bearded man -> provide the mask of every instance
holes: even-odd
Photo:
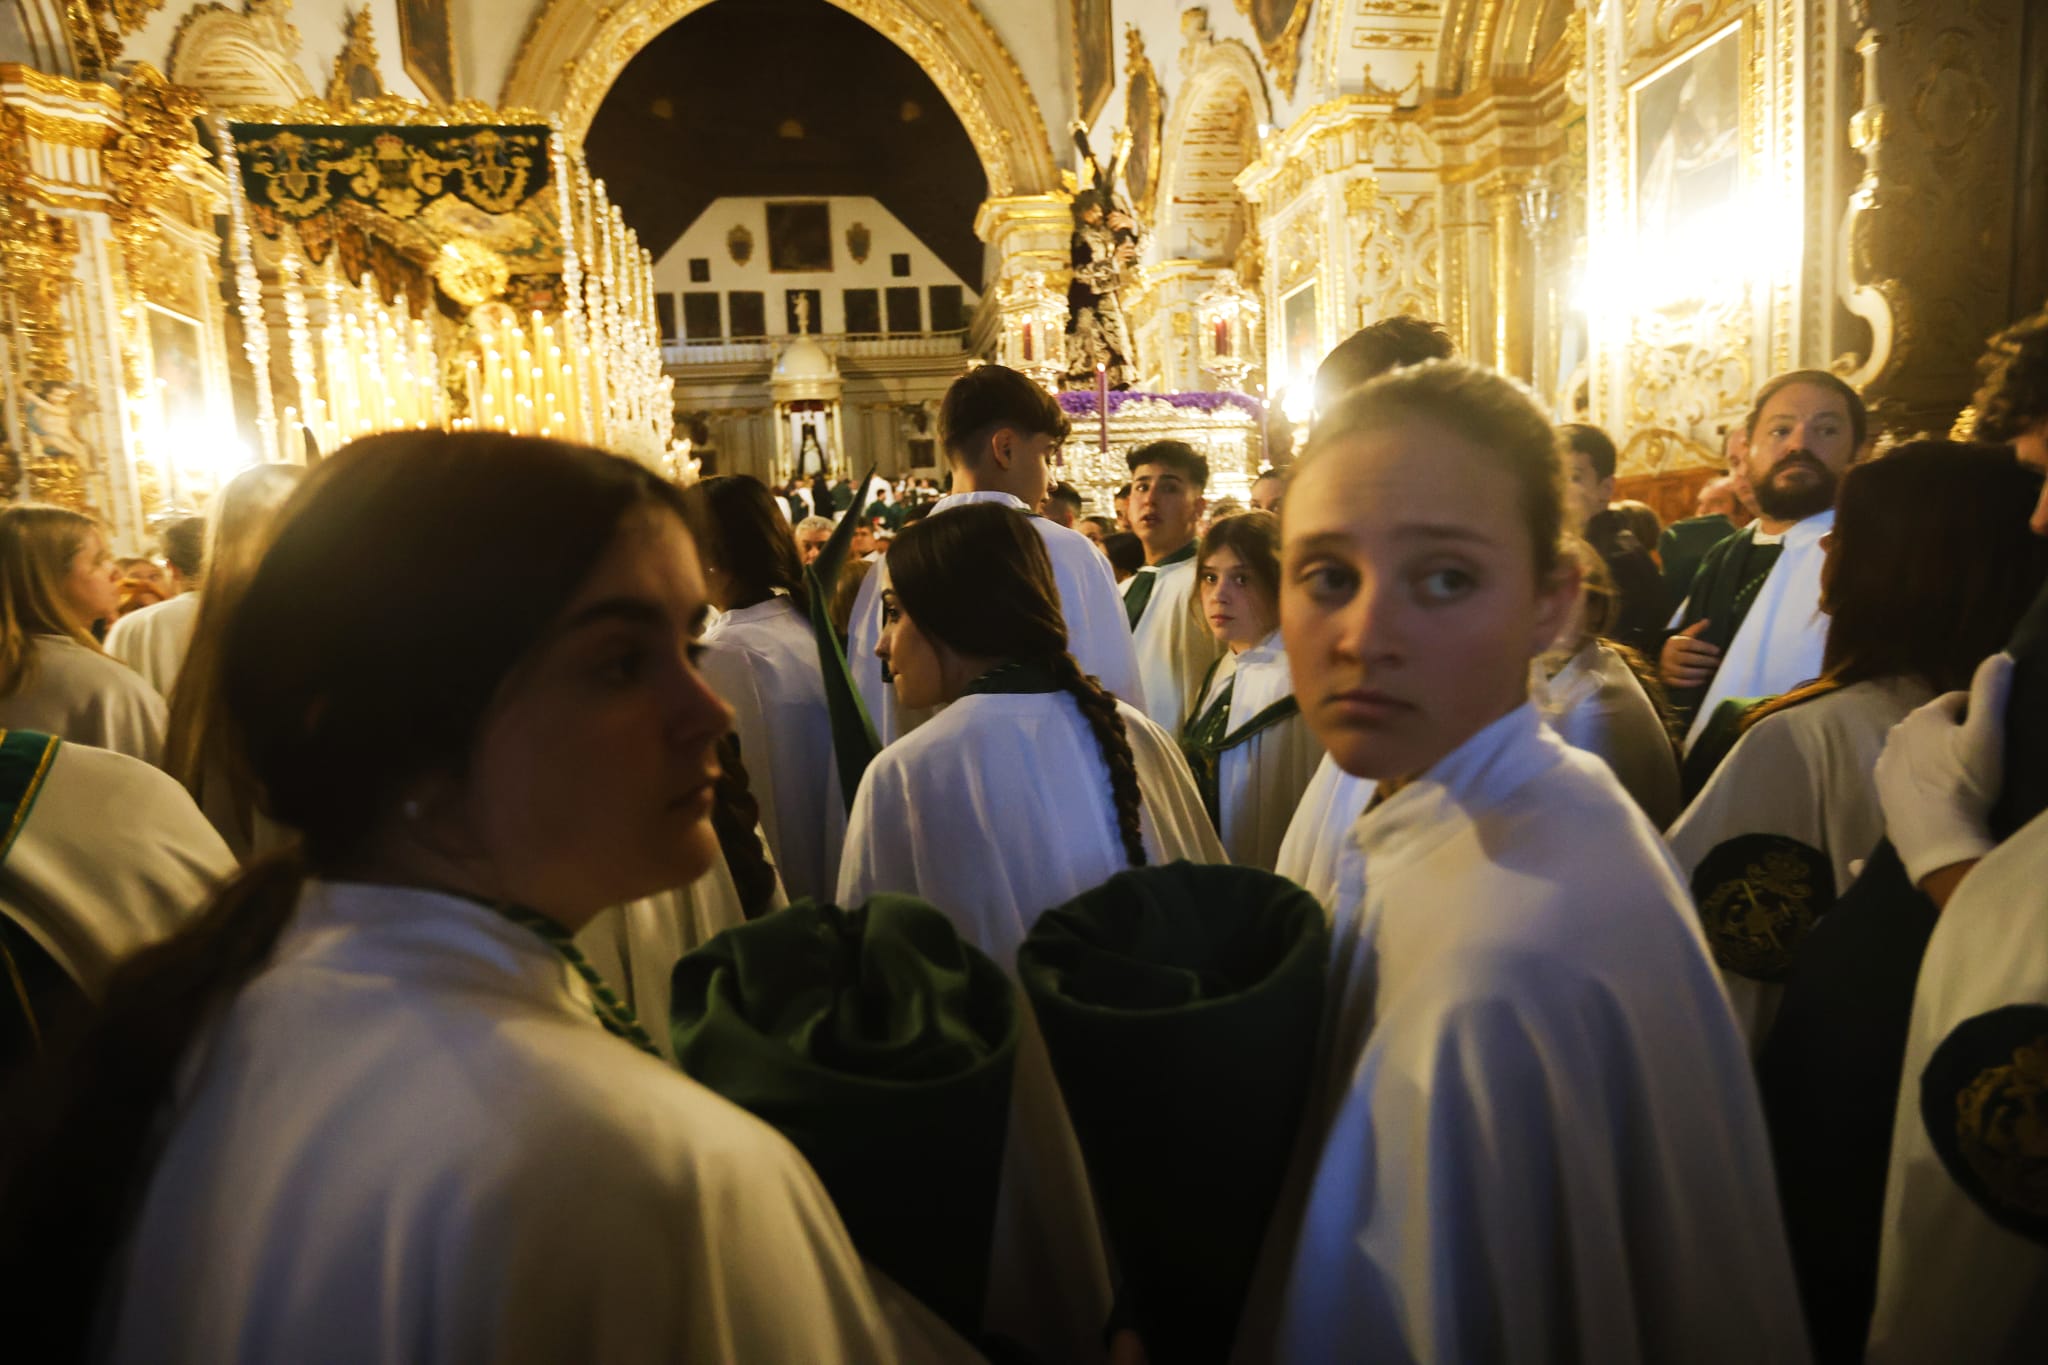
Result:
[[[1828,621],[1819,608],[1823,541],[1833,524],[1835,491],[1842,473],[1864,451],[1868,415],[1860,395],[1839,377],[1820,370],[1796,370],[1774,377],[1761,387],[1744,426],[1748,445],[1741,464],[1760,514],[1755,522],[1707,552],[1661,652],[1658,669],[1675,705],[1690,719],[1686,745],[1690,750],[1722,699],[1776,696],[1820,675]]]

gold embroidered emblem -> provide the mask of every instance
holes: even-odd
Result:
[[[1718,965],[1737,974],[1764,981],[1780,981],[1791,968],[1801,942],[1835,901],[1831,867],[1821,853],[1793,839],[1770,835],[1746,835],[1719,845],[1695,870],[1693,886],[1704,930]]]
[[[1990,1195],[2013,1210],[2039,1218],[2048,1218],[2048,1034],[2013,1048],[2009,1061],[1980,1070],[1956,1095],[1955,1131],[1958,1151]]]

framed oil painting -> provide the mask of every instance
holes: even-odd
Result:
[[[769,266],[774,273],[806,273],[827,272],[833,269],[833,257],[829,205],[822,202],[798,203],[771,203],[766,206]]]
[[[1313,0],[1236,0],[1237,9],[1250,20],[1273,76],[1283,95],[1289,98],[1293,95],[1299,65],[1301,41],[1313,4]]]
[[[1077,116],[1082,122],[1092,126],[1106,105],[1115,85],[1114,34],[1111,0],[1070,0],[1073,31],[1074,72]]]
[[[199,321],[152,304],[146,306],[153,376],[161,400],[163,421],[167,430],[203,430],[209,418],[208,389],[205,338]]]
[[[1736,23],[1634,84],[1630,91],[1633,208],[1638,250],[1645,263],[1711,256],[1738,231],[1742,185],[1742,29]]]
[[[412,77],[428,100],[438,104],[451,104],[456,98],[455,59],[448,0],[397,0],[403,68]]]
[[[1125,125],[1132,139],[1129,157],[1124,168],[1125,183],[1141,219],[1149,223],[1153,217],[1160,166],[1164,100],[1156,72],[1145,53],[1140,32],[1133,26],[1127,30],[1128,45]]]
[[[1282,335],[1284,339],[1284,358],[1290,382],[1305,384],[1311,380],[1322,358],[1317,280],[1312,278],[1283,297],[1281,301]]]

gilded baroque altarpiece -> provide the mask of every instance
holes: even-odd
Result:
[[[225,315],[219,284],[220,243],[212,227],[225,185],[199,145],[193,123],[199,99],[142,62],[114,83],[66,77],[0,63],[0,367],[5,447],[0,473],[7,495],[68,504],[104,519],[122,546],[140,545],[146,519],[211,491],[180,486],[180,471],[168,454],[177,439],[232,437]]]

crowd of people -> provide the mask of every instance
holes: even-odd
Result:
[[[1594,425],[1556,425],[1520,385],[1459,358],[1441,327],[1404,317],[1363,329],[1324,360],[1306,443],[1212,506],[1205,455],[1176,439],[1136,445],[1107,509],[1059,478],[1066,415],[1025,375],[984,364],[954,382],[939,412],[948,486],[712,477],[686,488],[594,449],[476,432],[374,435],[310,467],[259,466],[163,533],[163,561],[117,561],[90,517],[36,504],[0,509],[0,1046],[0,1260],[21,1360],[1186,1361],[2016,1362],[2038,1358],[2048,1296],[2048,754],[2040,741],[2048,615],[2048,314],[1992,338],[1968,439],[1880,439],[1859,392],[1829,371],[1793,370],[1764,382],[1688,518],[1616,498],[1617,443]]]

